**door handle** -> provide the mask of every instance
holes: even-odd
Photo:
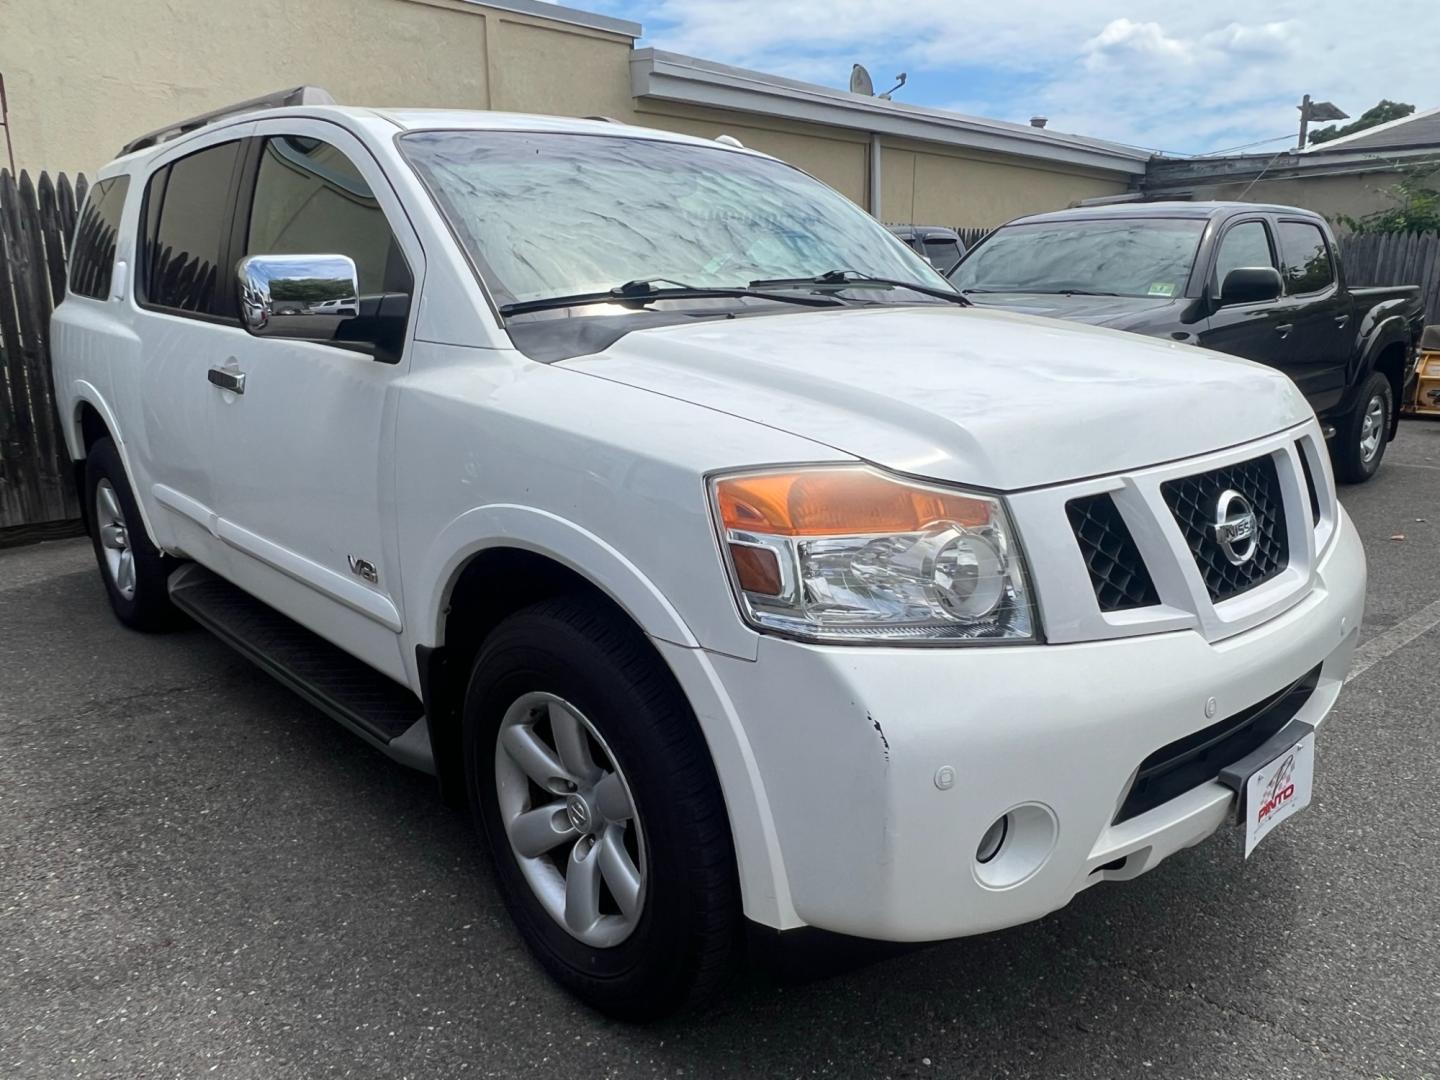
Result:
[[[1283,338],[1287,337],[1293,329],[1293,324],[1287,323],[1282,324],[1277,324],[1275,328],[1276,332]]]
[[[243,372],[222,368],[210,368],[207,375],[209,383],[238,395],[244,394],[246,377]]]
[[[1350,320],[1350,314],[1346,314],[1334,317],[1334,321],[1337,328],[1343,329],[1347,326]]]

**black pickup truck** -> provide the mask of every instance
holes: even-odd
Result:
[[[1352,288],[1347,285],[1335,239],[1323,217],[1298,208],[1242,203],[1171,202],[1107,205],[1024,217],[999,228],[973,247],[949,276],[956,287],[977,304],[1095,324],[1202,346],[1274,366],[1292,376],[1326,427],[1337,475],[1349,483],[1366,480],[1374,473],[1395,430],[1413,349],[1425,320],[1418,287]]]

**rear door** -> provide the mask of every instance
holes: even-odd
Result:
[[[1293,304],[1281,297],[1271,301],[1219,307],[1208,319],[1200,334],[1200,345],[1280,368],[1295,377],[1285,361],[1285,337],[1293,331]],[[1279,262],[1271,226],[1263,214],[1255,214],[1226,222],[1214,248],[1215,253],[1209,272],[1210,296],[1223,300],[1222,290],[1225,277],[1232,269],[1270,267],[1279,270]]]
[[[158,167],[146,178],[138,225],[139,240],[134,273],[134,328],[139,344],[136,372],[113,374],[118,395],[134,395],[120,406],[125,415],[142,418],[138,433],[126,432],[137,484],[159,507],[152,520],[161,543],[204,561],[212,561],[218,545],[212,529],[215,500],[211,406],[213,389],[206,376],[211,365],[244,343],[248,335],[240,328],[227,267],[231,264],[230,233],[234,195],[247,126],[216,131],[161,155]]]
[[[244,375],[243,394],[212,387],[210,415],[214,426],[217,504],[222,535],[233,552],[231,578],[267,602],[394,677],[403,675],[398,644],[401,603],[393,517],[394,480],[391,451],[397,395],[410,363],[408,352],[381,358],[338,345],[242,334],[233,352],[233,370]],[[421,254],[417,239],[377,163],[355,136],[327,121],[294,119],[257,122],[252,152],[247,159],[234,240],[237,260],[244,255],[341,254],[355,260],[362,304],[384,294],[408,305],[420,278]]]
[[[1349,300],[1340,287],[1335,260],[1323,229],[1314,221],[1281,217],[1276,223],[1288,303],[1292,306],[1288,320],[1292,328],[1285,341],[1284,361],[1294,380],[1318,413],[1339,404],[1345,387],[1345,371],[1353,335]]]

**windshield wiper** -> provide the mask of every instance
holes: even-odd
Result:
[[[603,292],[580,293],[513,302],[499,307],[502,317],[597,303],[615,303],[640,306],[659,300],[672,300],[726,298],[753,298],[812,307],[846,306],[845,301],[830,297],[808,297],[785,293],[770,293],[754,287],[720,287],[692,286],[662,278],[629,281]],[[657,287],[657,282],[664,283],[670,287]]]
[[[940,288],[903,280],[878,277],[851,270],[832,270],[810,278],[762,279],[750,282],[750,288],[794,287],[810,285],[832,287],[895,287],[904,288],[964,306],[969,306],[970,302],[953,289]]]
[[[1040,295],[1087,296],[1104,297],[1102,296],[1120,296],[1121,294],[1115,292],[1090,290],[1074,288],[1054,289],[1017,289],[1012,291]]]

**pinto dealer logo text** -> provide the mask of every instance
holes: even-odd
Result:
[[[1293,776],[1295,768],[1295,754],[1292,752],[1270,780],[1257,812],[1256,821],[1261,824],[1269,817],[1292,800],[1296,792]]]

